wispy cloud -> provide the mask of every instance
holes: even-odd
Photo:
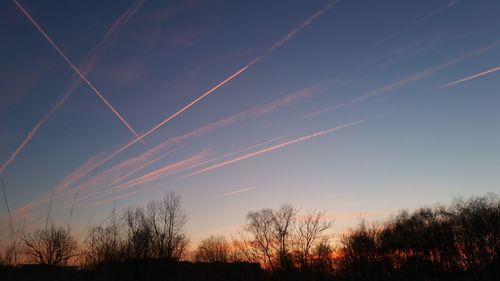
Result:
[[[138,139],[140,137],[136,132],[122,116],[109,102],[102,94],[71,61],[59,47],[43,29],[27,11],[17,0],[12,0],[19,9],[28,19],[42,35],[57,52],[63,59],[73,70],[79,78],[85,82],[88,86],[101,100],[120,120]]]
[[[115,30],[122,26],[131,19],[134,14],[140,9],[145,2],[145,0],[140,0],[134,2],[130,8],[115,21],[102,38],[86,55],[79,69],[82,75],[86,76],[94,66],[95,61],[100,53],[102,52],[108,43],[111,36]],[[5,162],[0,167],[0,173],[2,173],[15,159],[36,134],[41,127],[51,118],[54,113],[56,113],[69,97],[80,85],[82,80],[80,79],[75,79],[58,101],[35,125],[28,133],[27,135],[21,143]],[[26,10],[16,1],[14,1],[24,14]],[[26,15],[29,19],[31,18],[26,11]],[[46,34],[40,28],[42,34]],[[37,23],[33,21],[34,24]]]
[[[351,127],[368,121],[372,119],[380,117],[379,115],[364,119],[349,123],[329,129],[312,134],[269,147],[263,149],[244,155],[228,160],[222,162],[202,169],[192,173],[190,173],[180,178],[185,178],[189,177],[203,173],[232,164],[266,153],[279,149],[283,148],[287,146],[301,142],[320,136],[331,133],[338,130]]]
[[[225,193],[211,197],[211,199],[216,199],[230,196],[245,192],[246,192],[257,189],[255,188],[257,187],[247,187],[249,188],[245,188],[230,192]]]
[[[448,87],[456,85],[467,81],[481,77],[492,73],[498,71],[500,71],[500,66],[497,66],[497,67],[487,70],[481,72],[476,74],[471,75],[461,79],[445,84],[439,87]]]

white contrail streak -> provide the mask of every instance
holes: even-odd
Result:
[[[460,0],[452,0],[443,6],[435,10],[423,17],[416,21],[414,22],[416,23],[420,23],[429,19],[435,16],[445,10],[454,6],[460,2]]]
[[[59,54],[64,60],[74,71],[90,88],[105,104],[121,121],[139,140],[141,140],[139,135],[136,132],[129,124],[121,115],[95,87],[71,61],[58,46],[34,19],[27,11],[17,0],[12,0],[19,9],[28,19],[43,36],[49,43]]]
[[[145,137],[176,117],[183,112],[191,107],[195,104],[227,83],[243,72],[248,69],[248,66],[245,66],[212,88],[179,110],[166,119],[155,126],[145,133],[140,136],[139,139],[141,139]],[[132,144],[136,142],[137,142],[137,140],[134,140]]]
[[[500,71],[500,66],[493,68],[476,74],[460,79],[440,86],[440,88],[453,86],[467,81],[481,77],[497,71]]]
[[[80,71],[85,75],[87,75],[94,63],[99,53],[105,46],[114,31],[118,28],[126,23],[144,4],[146,0],[138,0],[123,14],[118,18],[105,34],[99,43],[90,51],[87,54],[80,66]],[[0,167],[0,174],[16,159],[18,155],[32,139],[43,125],[51,118],[53,114],[57,112],[75,90],[79,87],[82,80],[76,79],[64,93],[62,97],[35,125],[28,133],[24,139],[16,149],[4,163]]]
[[[244,160],[269,152],[294,144],[301,142],[336,131],[342,129],[357,125],[368,121],[381,116],[377,115],[372,117],[360,120],[339,126],[326,130],[305,136],[289,141],[269,147],[260,150],[228,160],[199,170],[186,175],[180,178],[185,178],[210,171],[218,168],[238,162]]]
[[[337,1],[335,1],[328,4],[321,10],[317,12],[310,17],[300,25],[294,29],[268,49],[265,55],[256,58],[252,60],[245,66],[236,72],[231,75],[221,82],[185,106],[161,122],[156,125],[145,133],[125,146],[117,152],[117,154],[134,144],[139,140],[141,140],[185,111],[230,81],[264,58],[271,53],[276,49],[280,47],[288,41],[295,36],[303,29],[309,25],[325,13],[328,9],[332,8]]]
[[[141,165],[135,169],[113,181],[109,186],[113,186],[118,183],[132,175],[138,172],[151,165],[165,157],[173,153],[185,145],[182,145],[165,153]]]
[[[251,187],[247,188],[244,188],[236,191],[224,193],[213,197],[210,198],[212,199],[216,199],[225,197],[237,194],[244,192],[250,191],[256,189],[256,187]]]
[[[120,148],[104,159],[100,161],[90,169],[85,171],[85,173],[78,174],[78,179],[94,170],[113,158],[137,142],[158,129],[200,101],[204,98],[235,78],[249,68],[269,55],[278,48],[294,37],[303,29],[310,25],[327,11],[335,5],[338,1],[332,1],[326,5],[323,9],[317,12],[308,18],[297,27],[288,33],[282,38],[271,46],[265,53],[265,54],[252,60],[245,66],[231,75],[221,82],[170,116],[137,138]],[[68,186],[75,181],[68,182],[65,186]],[[266,109],[271,111],[273,107]],[[280,106],[278,104],[274,106]]]

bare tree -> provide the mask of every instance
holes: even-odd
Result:
[[[33,234],[24,234],[21,239],[22,239],[24,246],[24,252],[30,261],[40,265],[55,266],[62,266],[67,264],[69,260],[77,255],[78,247],[76,240],[71,236],[70,231],[62,227],[58,227],[51,225],[50,227],[36,230]]]
[[[85,243],[85,247],[83,256],[85,264],[89,266],[94,266],[105,261],[117,261],[121,259],[122,247],[122,241],[119,236],[119,228],[112,224],[107,226],[94,226],[89,229]]]
[[[153,247],[155,250],[155,256],[161,258],[172,260],[179,260],[185,253],[188,243],[188,238],[184,231],[185,224],[187,223],[187,217],[181,208],[181,198],[170,191],[161,201],[152,201],[147,207],[146,217],[145,218],[151,230]]]
[[[298,213],[298,209],[288,204],[283,204],[279,209],[275,210],[272,214],[272,219],[274,231],[275,239],[277,243],[278,256],[279,260],[280,267],[283,269],[288,267],[292,265],[293,261],[291,260],[289,247],[293,242],[293,232],[296,221],[296,214]]]
[[[276,267],[275,260],[275,232],[273,217],[273,210],[268,208],[257,211],[250,211],[247,215],[247,224],[244,229],[251,235],[251,240],[242,237],[241,241],[247,249],[246,250],[247,256],[256,258],[260,257],[264,265],[266,265],[272,271],[274,271]]]
[[[267,208],[256,211],[250,211],[247,215],[247,222],[245,229],[251,238],[246,238],[242,236],[240,240],[240,245],[244,245],[247,247],[246,252],[247,256],[254,257],[259,260],[272,271],[280,270],[289,267],[293,264],[291,253],[293,243],[294,231],[296,220],[297,209],[290,205],[286,204],[275,210]]]
[[[325,211],[322,212],[318,211],[307,211],[298,221],[294,239],[295,247],[295,253],[298,261],[302,269],[307,269],[310,265],[312,251],[325,236],[325,232],[331,227],[331,222],[325,221]]]
[[[126,258],[153,258],[153,232],[150,224],[148,224],[143,208],[131,208],[126,209],[123,215],[123,219],[126,230],[126,234],[124,250]]]
[[[211,236],[203,240],[202,240],[195,253],[195,260],[198,262],[228,262],[231,257],[231,249],[230,245],[227,241],[224,236],[220,235],[218,236]]]

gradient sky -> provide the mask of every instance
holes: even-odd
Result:
[[[289,203],[303,209],[327,210],[330,218],[335,218],[334,231],[339,233],[363,218],[379,220],[401,209],[431,205],[456,198],[500,191],[500,16],[500,1],[492,0],[363,1],[359,0],[325,1],[300,0],[274,1],[226,1],[220,0],[148,1],[17,1],[60,49],[68,61],[55,49],[13,1],[0,2],[0,161],[7,199],[17,227],[23,222],[30,229],[43,225],[53,193],[51,216],[55,222],[66,224],[77,191],[71,227],[79,235],[88,223],[99,224],[114,208],[143,205],[172,191],[182,196],[183,206],[189,218],[187,230],[194,243],[209,234],[231,233],[241,228],[247,211]],[[0,206],[0,243],[8,242],[8,210],[2,199]],[[109,107],[113,107],[140,136],[173,114],[180,113],[146,135],[142,144]],[[87,84],[81,82],[68,60],[110,104],[106,105]]]

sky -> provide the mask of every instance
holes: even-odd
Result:
[[[326,210],[327,218],[334,220],[334,232],[339,234],[363,219],[382,220],[400,211],[500,191],[500,92],[500,2],[492,0],[363,1],[359,0],[322,1],[314,0],[263,1],[197,0],[173,1],[146,0],[126,1],[60,1],[8,0],[0,2],[0,172],[14,228],[35,229],[44,225],[48,216],[52,222],[67,225],[81,238],[89,225],[102,223],[114,208],[145,205],[171,191],[182,197],[183,208],[189,219],[186,230],[194,243],[211,234],[230,234],[242,229],[247,211],[289,203],[303,210]],[[9,212],[3,199],[0,204],[0,243],[9,242]]]

